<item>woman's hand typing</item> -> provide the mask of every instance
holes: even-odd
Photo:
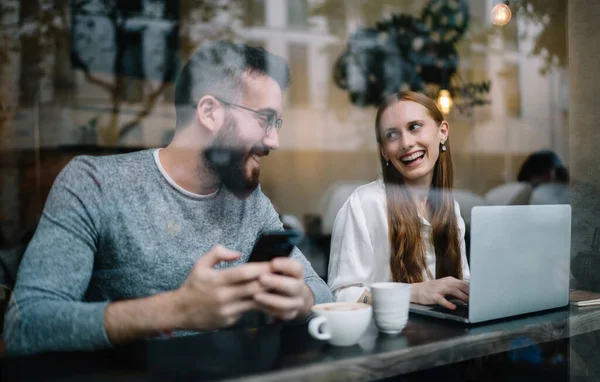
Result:
[[[426,305],[438,304],[452,310],[456,310],[456,305],[448,301],[447,297],[451,296],[467,303],[469,299],[469,283],[463,280],[459,280],[453,277],[445,277],[445,278],[417,283],[412,284],[411,291],[411,302]]]

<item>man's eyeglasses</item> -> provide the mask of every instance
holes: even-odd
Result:
[[[235,107],[240,108],[244,110],[249,111],[260,116],[266,122],[266,126],[263,126],[267,135],[271,132],[274,127],[279,131],[282,127],[283,121],[282,119],[277,117],[275,113],[257,110],[246,107],[241,105],[228,102],[218,97],[213,97],[223,104],[229,107]]]

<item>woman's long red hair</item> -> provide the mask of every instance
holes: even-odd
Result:
[[[386,160],[380,152],[380,157],[385,185],[391,250],[390,262],[393,281],[409,283],[423,282],[423,271],[427,269],[425,255],[425,243],[422,239],[420,227],[421,223],[418,215],[417,208],[404,184],[404,177],[391,165],[386,167]],[[431,218],[431,230],[430,239],[435,249],[436,261],[436,269],[435,278],[451,276],[462,280],[462,270],[458,222],[456,218],[453,191],[453,172],[449,140],[445,141],[446,151],[441,151],[435,166],[427,203]],[[380,122],[382,115],[387,108],[401,101],[412,101],[424,106],[433,120],[439,125],[444,121],[444,117],[433,100],[422,94],[414,92],[403,92],[388,96],[378,108],[375,127],[378,144],[383,144],[380,128]]]

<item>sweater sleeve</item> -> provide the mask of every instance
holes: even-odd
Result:
[[[101,179],[92,161],[83,157],[73,159],[58,176],[47,199],[36,233],[26,251],[18,272],[14,293],[6,313],[4,335],[7,352],[11,354],[31,354],[46,351],[88,350],[110,346],[104,327],[104,310],[109,302],[91,303],[83,300],[91,279],[101,223]]]

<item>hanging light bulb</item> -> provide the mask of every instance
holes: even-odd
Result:
[[[438,95],[437,104],[441,112],[445,115],[449,114],[450,111],[453,105],[453,103],[450,92],[446,89],[441,89]]]
[[[492,10],[490,14],[491,19],[492,23],[498,26],[503,26],[507,24],[510,20],[512,15],[510,8],[508,6],[508,1],[503,2],[505,3],[500,3],[495,5]]]

